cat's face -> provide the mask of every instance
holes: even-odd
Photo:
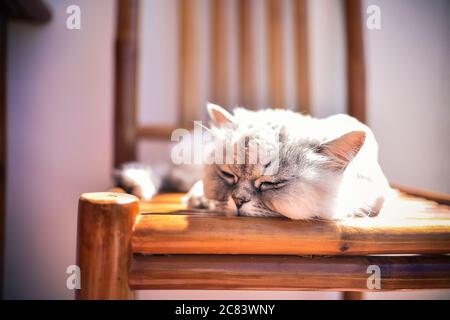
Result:
[[[247,163],[241,164],[234,163],[228,164],[213,164],[205,165],[204,176],[204,190],[207,198],[224,202],[227,209],[241,216],[285,216],[293,218],[300,212],[311,217],[319,213],[317,203],[323,203],[328,188],[336,177],[333,171],[326,170],[318,164],[320,156],[316,154],[313,146],[307,145],[292,148],[285,144],[283,144],[278,155],[278,159],[274,158],[266,164],[251,164]],[[279,167],[274,169],[274,163]]]
[[[216,139],[222,147],[224,140],[231,143],[232,156],[224,163],[215,163],[204,165],[204,191],[207,198],[222,202],[226,209],[240,216],[286,216],[292,218],[308,218],[320,215],[333,200],[334,192],[345,167],[361,146],[365,136],[358,133],[324,144],[292,137],[291,133],[282,124],[264,120],[246,121],[242,123],[220,107],[210,106],[208,110],[212,119],[214,128],[220,137]],[[261,161],[250,161],[252,150],[271,150],[264,153],[266,157]],[[253,149],[248,147],[252,141],[261,149]],[[239,162],[238,155],[244,155],[243,160]]]

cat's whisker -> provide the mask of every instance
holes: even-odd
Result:
[[[193,124],[199,126],[204,129],[210,133],[214,136],[217,136],[215,132],[211,129],[201,123],[197,121],[192,121],[195,123]]]

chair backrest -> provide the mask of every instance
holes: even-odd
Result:
[[[138,139],[167,139],[175,128],[189,127],[193,120],[199,119],[199,106],[202,105],[199,95],[199,42],[207,41],[210,59],[208,64],[209,82],[208,100],[227,106],[238,104],[251,109],[257,109],[265,106],[278,107],[290,106],[295,110],[308,113],[310,109],[310,97],[308,45],[308,0],[290,0],[286,1],[270,0],[257,1],[237,0],[232,2],[224,0],[211,1],[207,3],[209,38],[205,40],[198,31],[198,21],[203,8],[199,8],[199,2],[194,0],[177,1],[178,47],[178,93],[178,110],[177,123],[173,126],[139,126],[136,117],[138,81],[137,83],[139,36],[139,0],[119,0],[116,51],[115,161],[116,166],[124,162],[136,160],[136,143]],[[364,65],[361,20],[361,8],[359,0],[348,0],[344,2],[347,49],[347,91],[349,113],[364,121],[365,117],[365,94]],[[230,85],[231,70],[235,75],[237,94],[232,98]],[[261,85],[259,78],[263,72],[266,81]],[[232,55],[237,62],[231,63]],[[262,62],[260,51],[264,51]],[[255,12],[260,12],[259,17]],[[257,28],[263,26],[262,30]]]

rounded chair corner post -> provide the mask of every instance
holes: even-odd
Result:
[[[75,298],[80,300],[91,299],[132,299],[134,296],[128,285],[128,275],[132,254],[130,242],[135,221],[139,211],[139,202],[137,198],[128,194],[108,192],[85,193],[79,198],[78,213],[77,248],[77,264],[80,269],[80,278],[81,288],[76,290]]]

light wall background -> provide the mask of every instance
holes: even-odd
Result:
[[[450,127],[450,2],[445,0],[422,1],[418,0],[364,0],[365,5],[378,4],[382,10],[382,29],[378,31],[365,31],[368,73],[368,121],[374,131],[380,146],[380,159],[382,167],[390,180],[395,182],[442,192],[450,193]]]
[[[66,267],[75,263],[77,200],[82,192],[106,190],[111,184],[113,95],[113,57],[116,2],[107,0],[46,0],[54,12],[51,24],[38,27],[14,22],[9,25],[8,80],[8,153],[6,235],[5,298],[72,299],[74,293],[66,289]],[[390,180],[400,183],[450,193],[450,176],[448,160],[450,156],[450,64],[450,2],[443,0],[422,1],[418,0],[363,0],[363,7],[376,3],[382,9],[382,29],[377,31],[365,30],[368,71],[368,119],[380,143],[380,161]],[[144,0],[141,14],[141,25],[148,31],[141,38],[140,103],[139,122],[144,123],[172,123],[174,119],[177,68],[176,55],[177,38],[174,12],[176,0]],[[345,111],[345,59],[341,1],[309,0],[309,19],[312,93],[312,110],[315,116],[324,116]],[[139,298],[210,298],[273,298],[278,299],[339,298],[339,293],[186,291],[145,291],[138,294]],[[139,149],[140,159],[151,164],[168,160],[168,144],[160,142],[142,142]],[[367,298],[450,298],[449,291],[426,291],[419,293],[366,293]],[[82,12],[82,31],[70,31],[65,28],[66,7],[78,3]],[[262,9],[255,9],[255,33],[262,29]],[[207,99],[207,71],[201,71],[204,83],[199,99]],[[204,9],[198,22],[200,32],[208,33],[202,26],[207,17]],[[254,63],[264,59],[264,51]],[[208,59],[202,52],[199,59]],[[232,89],[230,102],[236,93]],[[204,4],[208,0],[196,0]]]
[[[8,133],[6,237],[4,289],[4,298],[39,299],[73,299],[73,292],[66,288],[66,267],[75,263],[77,214],[77,202],[81,193],[92,191],[103,191],[111,186],[112,146],[113,66],[113,41],[115,22],[115,2],[108,0],[46,0],[53,13],[53,20],[45,26],[33,26],[15,22],[9,24],[8,39],[8,68],[7,113]],[[66,29],[66,9],[71,3],[81,6],[82,29],[77,32]]]

